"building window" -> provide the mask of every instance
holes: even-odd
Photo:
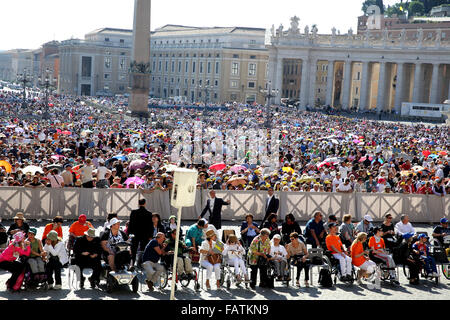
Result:
[[[105,38],[105,42],[109,42],[111,40],[109,38]]]
[[[110,80],[111,78],[111,74],[109,73],[105,73],[104,76],[105,81],[106,80]]]
[[[255,82],[249,82],[248,84],[248,88],[255,88]]]
[[[256,59],[256,56],[255,55],[251,55],[250,58],[251,59]]]
[[[162,66],[162,61],[159,61],[158,70],[160,72],[161,72]]]
[[[188,69],[189,63],[187,60],[185,63],[185,73],[188,73]]]
[[[127,75],[122,73],[118,75],[120,76],[118,77],[119,81],[126,81],[127,79]]]
[[[238,81],[236,80],[232,80],[230,84],[230,87],[233,88],[237,88],[238,86]]]
[[[199,73],[202,74],[203,72],[203,62],[200,62],[199,65]]]
[[[211,72],[211,62],[208,62],[207,65],[207,73],[210,74]]]
[[[166,61],[165,64],[165,72],[169,71],[168,70],[168,61]]]
[[[196,61],[192,62],[192,73],[195,73],[196,71],[196,62],[194,62]]]
[[[218,74],[219,74],[219,68],[220,64],[221,63],[217,62],[215,64],[215,73]]]
[[[156,63],[154,60],[152,66],[152,71],[155,71],[156,69]]]
[[[119,69],[123,71],[124,70],[126,70],[126,58],[119,58]]]
[[[124,44],[125,40],[124,42],[124,39],[120,39],[120,44]]]
[[[235,62],[232,62],[231,70],[231,74],[235,76],[239,75],[239,63]]]
[[[105,67],[106,69],[110,69],[111,67],[112,58],[110,57],[105,57]]]
[[[181,61],[179,61],[178,64],[178,73],[181,73],[182,65]]]
[[[249,76],[256,76],[256,69],[257,65],[254,63],[250,63],[249,66]]]
[[[219,84],[218,80],[215,80],[214,84],[215,82],[214,86],[215,85],[217,88]]]
[[[239,57],[239,55],[237,54],[233,54],[233,58],[238,59]]]
[[[175,71],[175,63],[176,62],[172,61],[171,68],[171,72],[174,73]]]

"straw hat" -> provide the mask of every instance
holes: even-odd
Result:
[[[17,213],[15,217],[12,219],[17,220],[23,220],[24,223],[26,220],[24,217],[24,214],[22,213]]]

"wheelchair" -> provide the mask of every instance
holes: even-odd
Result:
[[[106,289],[107,293],[112,293],[115,289],[123,286],[127,286],[131,285],[133,293],[136,293],[139,288],[139,281],[136,271],[129,271],[128,268],[131,262],[131,245],[129,241],[127,242],[123,242],[117,243],[114,247],[116,253],[114,258],[114,262],[117,272],[112,271],[110,267],[107,262],[107,257],[102,264],[102,271],[100,277],[101,280],[106,280]]]
[[[389,282],[394,285],[394,281],[398,281],[398,275],[396,272],[396,277],[395,279],[391,279],[390,274],[391,271],[396,271],[395,267],[390,268],[386,265],[384,261],[379,258],[375,257],[371,252],[369,255],[370,260],[372,260],[377,265],[377,269],[375,273],[379,274],[379,279],[384,282]]]
[[[243,282],[248,290],[250,280],[247,281],[243,279],[239,280],[237,278],[234,271],[234,266],[230,265],[228,256],[224,256],[222,260],[221,273],[221,285],[225,284],[228,290],[232,286],[230,285],[235,283],[236,287],[241,287],[240,286]],[[247,261],[244,256],[243,258],[247,272],[248,277],[249,275]]]
[[[444,239],[444,243],[441,243],[438,239],[434,238],[433,241],[432,248],[433,246],[433,255],[436,261],[436,264],[440,264],[441,266],[442,272],[445,278],[449,280],[450,278],[450,267],[449,269],[450,261],[450,257],[447,253],[447,249],[448,251],[450,247],[450,235],[447,235]]]
[[[342,279],[340,264],[339,260],[335,258],[329,250],[325,250],[323,258],[325,264],[326,263],[327,264],[332,276],[334,275],[334,284],[336,284],[338,279],[343,282],[349,284],[353,284],[354,282],[357,278],[354,266],[352,265],[351,279],[347,280]]]
[[[421,261],[419,268],[419,276],[422,278],[432,280],[435,282],[436,286],[439,284],[439,277],[435,277],[431,275],[433,274],[428,273],[425,267],[425,262]],[[410,272],[408,264],[403,266],[403,271],[405,276],[409,281],[410,279]]]
[[[173,272],[173,255],[169,255],[164,259],[163,259],[161,264],[164,266],[164,272],[162,272],[160,276],[159,283],[155,284],[161,290],[165,289],[171,280],[172,282]],[[193,268],[194,277],[193,279],[188,276],[184,274],[180,275],[176,274],[175,283],[175,291],[177,291],[177,283],[179,282],[182,288],[187,288],[192,280],[194,281],[194,287],[195,291],[200,291],[200,285],[198,279],[198,272]],[[187,257],[187,251],[183,253],[183,257]]]
[[[25,264],[24,276],[23,285],[25,290],[40,289],[44,290],[48,290],[47,276],[46,272],[33,274],[30,266],[28,263],[29,258],[28,257],[24,257],[23,261]]]

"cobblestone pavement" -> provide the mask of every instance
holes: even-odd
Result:
[[[294,287],[291,280],[289,288],[280,283],[275,283],[275,290],[257,288],[254,290],[243,288],[237,288],[232,284],[230,289],[216,290],[214,284],[211,291],[195,292],[193,281],[186,290],[179,286],[175,298],[182,300],[334,300],[338,299],[343,300],[444,300],[450,299],[450,281],[443,276],[441,271],[440,283],[437,287],[433,281],[422,279],[420,285],[416,286],[409,285],[401,267],[399,270],[401,286],[395,287],[387,283],[382,285],[381,290],[369,289],[365,283],[361,287],[356,284],[350,285],[338,282],[333,288],[323,288],[317,285],[318,275],[318,268],[313,269],[313,285],[307,289],[303,285],[303,272],[301,276],[301,288]],[[68,282],[68,270],[63,268],[62,277],[62,290],[38,290],[24,291],[12,294],[6,290],[5,282],[9,277],[9,273],[5,271],[0,271],[0,300],[140,300],[168,300],[170,295],[170,284],[165,290],[149,292],[144,281],[144,275],[140,276],[142,284],[138,293],[134,293],[126,287],[109,294],[104,290],[100,289],[91,290],[88,284],[84,290],[70,290]],[[45,222],[30,221],[30,225],[38,228],[38,239],[42,236]],[[234,229],[238,231],[240,224],[236,222],[224,222],[224,229]],[[433,228],[429,225],[416,225],[416,231],[426,231],[430,236]],[[183,227],[184,232],[194,222],[184,222]],[[63,228],[63,235],[68,236],[68,225]],[[98,222],[93,224],[99,230],[103,223]],[[3,221],[2,224],[7,227],[10,225],[11,221]],[[104,280],[101,285],[104,289]]]

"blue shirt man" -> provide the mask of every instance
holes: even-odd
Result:
[[[321,243],[323,243],[325,238],[326,234],[322,219],[323,217],[321,213],[322,212],[316,212],[314,216],[314,218],[310,219],[306,225],[305,230],[305,235],[307,244],[311,244],[313,248],[321,247]]]

